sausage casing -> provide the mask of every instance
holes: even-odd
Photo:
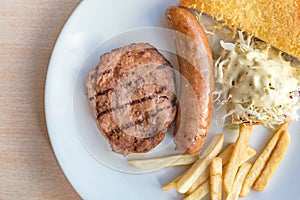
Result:
[[[186,8],[178,6],[168,7],[165,14],[169,25],[176,33],[176,37],[175,41],[181,78],[179,103],[179,107],[176,120],[175,131],[175,138],[176,148],[190,154],[199,150],[203,145],[206,139],[209,129],[212,117],[213,105],[214,77],[212,55],[209,43],[205,33],[195,16]]]

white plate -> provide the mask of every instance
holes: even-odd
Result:
[[[126,159],[111,152],[101,135],[93,123],[92,113],[88,106],[85,98],[84,79],[87,72],[96,63],[98,54],[131,42],[148,41],[160,49],[166,49],[160,41],[163,34],[158,34],[157,29],[149,27],[167,27],[164,17],[164,11],[168,6],[178,4],[176,0],[143,0],[115,0],[109,1],[85,0],[77,8],[67,22],[58,39],[51,58],[48,70],[45,95],[45,107],[48,131],[53,149],[61,167],[71,184],[83,199],[118,199],[122,198],[131,199],[182,199],[174,190],[163,192],[160,187],[181,172],[184,168],[170,168],[158,170],[153,172],[134,174],[135,170],[126,166],[119,166],[125,163]],[[292,140],[287,153],[274,176],[264,192],[252,192],[246,199],[299,199],[300,181],[300,175],[297,171],[300,167],[298,156],[300,149],[299,123],[294,122],[289,128]],[[265,142],[271,135],[265,128],[255,127],[250,143],[259,150]],[[236,134],[228,132],[227,141],[232,140]],[[107,151],[104,158],[99,151]],[[169,139],[162,146],[170,145]],[[148,32],[144,32],[144,27],[148,27]],[[138,34],[142,29],[144,34]],[[168,58],[172,61],[172,55]]]

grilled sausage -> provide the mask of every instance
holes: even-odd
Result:
[[[180,72],[182,76],[180,89],[179,106],[175,128],[175,138],[176,148],[190,154],[199,150],[203,145],[207,136],[212,117],[213,103],[214,78],[213,69],[212,53],[205,33],[195,16],[186,8],[178,6],[174,6],[167,9],[165,14],[170,27],[176,31],[176,40],[175,40]]]

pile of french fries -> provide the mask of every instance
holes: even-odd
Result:
[[[174,188],[180,193],[185,194],[184,200],[190,200],[201,199],[208,195],[214,200],[222,200],[220,199],[233,200],[247,196],[250,192],[251,188],[258,191],[264,190],[269,181],[274,174],[287,149],[290,139],[289,133],[286,130],[291,121],[287,121],[277,130],[256,160],[252,164],[248,160],[254,156],[256,152],[253,148],[249,146],[249,142],[252,131],[252,126],[248,124],[240,124],[239,135],[235,143],[228,146],[222,151],[224,136],[223,134],[219,134],[214,137],[212,141],[200,156],[196,153],[191,155],[178,155],[161,158],[148,159],[144,160],[130,160],[129,163],[136,167],[145,169],[184,165],[191,165],[188,169],[171,181],[162,187],[163,190]]]

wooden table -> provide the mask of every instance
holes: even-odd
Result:
[[[66,20],[81,0],[0,0],[0,103],[0,200],[15,199],[80,199],[63,174],[54,156],[49,140],[46,127],[44,112],[44,90],[46,74],[50,55],[56,40]]]

